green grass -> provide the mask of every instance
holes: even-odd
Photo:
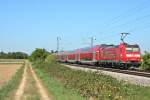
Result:
[[[35,66],[38,73],[43,79],[47,84],[52,93],[54,92],[55,97],[58,97],[62,95],[63,91],[67,91],[67,89],[70,89],[79,93],[84,97],[87,98],[92,98],[96,100],[149,100],[150,98],[150,87],[145,87],[128,84],[124,82],[120,82],[113,78],[112,77],[101,74],[99,74],[91,72],[86,72],[77,70],[73,70],[58,64],[46,63],[42,62],[44,63],[38,63],[33,66]],[[71,100],[69,99],[60,99],[63,100]],[[63,93],[66,94],[67,92]],[[77,100],[79,99],[74,99]]]
[[[49,93],[50,91],[50,95],[52,95],[55,100],[86,100],[82,97],[75,91],[65,88],[63,84],[62,84],[57,80],[52,77],[47,73],[44,73],[46,72],[39,70],[41,69],[37,69],[35,70],[37,74],[42,80],[48,89]]]
[[[26,60],[27,59],[0,59],[0,64],[24,64]]]
[[[0,62],[24,62],[25,59],[0,59]]]
[[[0,100],[5,100],[7,98],[11,98],[9,97],[11,92],[15,89],[16,89],[19,84],[21,80],[24,67],[24,65],[19,69],[17,71],[10,81],[8,81],[5,85],[0,88]]]

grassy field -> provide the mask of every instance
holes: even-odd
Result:
[[[24,59],[0,59],[0,62],[24,62],[26,60]]]
[[[54,93],[55,97],[58,97],[57,99],[63,95],[65,97],[62,92],[60,94],[60,90],[64,92],[64,94],[69,94],[67,95],[68,97],[71,92],[68,91],[68,89],[71,90],[76,93],[76,92],[80,94],[81,95],[76,95],[75,97],[81,96],[85,98],[85,99],[89,99],[90,98],[96,100],[149,100],[150,96],[150,88],[148,87],[142,87],[125,83],[124,82],[120,82],[113,78],[112,77],[101,74],[100,75],[96,73],[89,72],[89,73],[81,71],[72,70],[63,66],[58,64],[42,63],[38,63],[34,64],[36,70],[38,74],[43,80],[49,88],[50,90],[50,92]],[[68,99],[60,99],[62,100],[66,100]],[[65,92],[63,91],[65,90],[66,90]],[[75,99],[78,100],[80,99]]]
[[[24,64],[26,61],[26,59],[0,59],[0,64]]]
[[[15,74],[11,79],[12,80],[9,80],[6,84],[5,82],[5,86],[4,84],[0,89],[0,100],[12,100],[12,97],[10,96],[14,89],[15,90],[19,84],[21,80],[24,67],[24,65],[21,65],[23,66],[19,68]]]

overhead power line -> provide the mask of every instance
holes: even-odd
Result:
[[[139,26],[141,27],[135,27],[129,30],[128,32],[135,32],[137,30],[141,30],[142,28],[142,31],[146,29],[149,29],[150,27],[149,28],[150,23],[144,24],[147,26],[143,27]]]
[[[114,24],[118,23],[121,19],[121,17],[128,18],[126,17],[130,18],[127,16],[130,16],[135,15],[135,14],[140,12],[141,11],[142,11],[148,7],[150,6],[144,7],[146,6],[141,6],[145,4],[150,0],[145,0],[145,1],[139,4],[138,7],[134,7],[134,8],[128,10],[122,14],[117,16],[118,17],[114,17],[114,19],[113,19],[107,24],[103,25],[105,26],[105,25],[108,27],[104,30],[106,30],[106,32],[110,33],[111,31],[117,28],[121,28],[119,27],[127,25],[129,24],[134,22],[132,21],[137,22],[139,21],[143,18],[145,18],[150,16],[150,15],[143,16],[139,18],[137,18],[133,20],[131,20],[122,24],[114,26]],[[105,32],[100,32],[103,33]]]
[[[108,27],[113,25],[114,24],[118,23],[121,19],[123,16],[124,18],[137,14],[135,13],[140,13],[138,12],[142,11],[148,7],[149,7],[149,5],[146,7],[141,5],[148,3],[147,2],[150,0],[145,0],[145,1],[139,4],[138,7],[134,7],[130,9],[128,9],[128,10],[124,12],[120,15],[117,16],[110,20],[112,21],[108,22],[110,23],[103,25]]]
[[[143,16],[142,16],[129,21],[119,25],[115,26],[110,29],[109,30],[108,32],[113,30],[117,28],[121,28],[119,27],[123,26],[133,23],[137,22],[144,19],[145,18],[150,17],[150,14],[147,15]]]

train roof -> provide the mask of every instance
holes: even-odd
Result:
[[[118,45],[109,44],[111,45],[104,44],[100,44],[102,45],[96,45],[92,47],[86,47],[73,50],[69,51],[66,52],[70,53],[74,53],[81,52],[91,51],[95,51],[102,47],[102,48],[105,47],[118,47]]]
[[[139,45],[137,44],[130,44],[126,43],[122,43],[119,45],[124,45],[128,47],[139,47]]]
[[[120,46],[121,45],[124,45],[130,47],[140,47],[136,44],[131,45],[126,43],[122,43],[119,45],[110,44],[106,44],[96,45],[92,47],[86,47],[73,50],[60,52],[57,54],[61,54],[59,55],[64,54],[68,54],[77,53],[91,51],[95,51],[99,49],[100,48],[116,48]]]

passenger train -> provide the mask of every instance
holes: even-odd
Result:
[[[136,68],[140,66],[142,60],[141,55],[140,49],[139,45],[135,44],[128,44],[123,42],[118,45],[109,45],[105,44],[97,45],[92,47],[80,48],[75,50],[69,51],[59,52],[57,56],[59,61],[62,62],[76,63],[81,64],[89,64],[99,66],[107,67],[122,68],[126,69],[133,68],[133,67]]]

